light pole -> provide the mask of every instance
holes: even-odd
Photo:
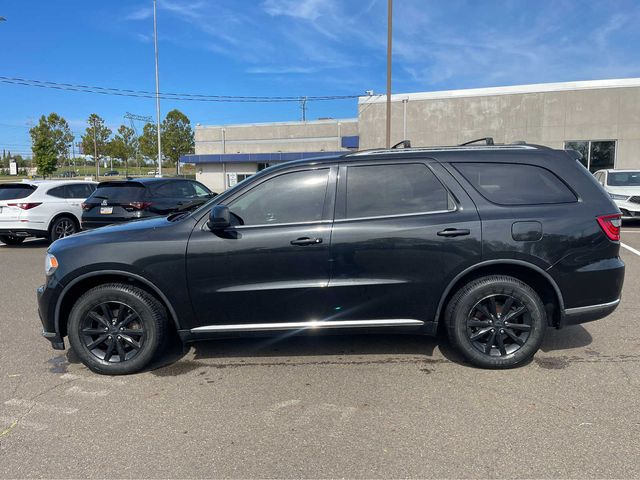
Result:
[[[158,56],[157,24],[156,0],[153,1],[154,33],[155,64],[156,95],[156,104],[157,126],[157,132],[158,162],[157,175],[155,176],[162,177],[161,145],[160,115],[159,81]]]
[[[386,148],[390,148],[391,144],[391,83],[392,61],[392,0],[388,0],[388,34],[387,57],[387,68],[386,103]]]

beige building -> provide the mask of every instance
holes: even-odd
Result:
[[[357,148],[357,138],[358,132],[357,119],[325,119],[316,121],[296,122],[261,123],[215,126],[195,126],[195,155],[189,155],[186,161],[196,163],[196,178],[217,192],[222,191],[271,164],[298,159],[346,152],[351,148]]]
[[[392,95],[392,144],[408,138],[414,146],[455,145],[481,137],[493,137],[496,143],[523,141],[558,148],[573,148],[581,151],[592,170],[600,168],[640,168],[640,78],[542,84],[403,94]],[[384,147],[385,140],[386,96],[369,96],[359,98],[359,123],[360,149]]]
[[[392,144],[408,138],[414,146],[455,145],[478,138],[493,137],[496,143],[523,141],[558,148],[571,148],[583,152],[584,164],[594,171],[601,168],[640,168],[640,78],[541,84],[488,88],[399,94],[392,95]],[[197,126],[195,132],[195,155],[185,156],[184,161],[196,163],[197,178],[214,190],[221,191],[270,164],[294,159],[339,153],[355,149],[381,148],[385,143],[386,96],[372,95],[358,98],[358,119],[209,126]]]

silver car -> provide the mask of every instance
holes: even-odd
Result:
[[[595,178],[604,187],[621,211],[623,215],[623,219],[640,219],[640,170],[619,170],[609,169],[607,170],[600,170],[594,173]]]

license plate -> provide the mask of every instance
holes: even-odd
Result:
[[[113,210],[113,207],[101,207],[100,210],[100,214],[112,214]]]

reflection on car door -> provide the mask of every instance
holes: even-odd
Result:
[[[188,278],[192,301],[199,325],[232,324],[256,324],[314,320],[325,316],[327,307],[326,289],[329,279],[329,251],[336,168],[307,169],[277,174],[249,185],[226,202],[232,214],[235,225],[222,232],[212,232],[206,226],[206,218],[201,220],[194,230],[189,242],[187,254]]]

